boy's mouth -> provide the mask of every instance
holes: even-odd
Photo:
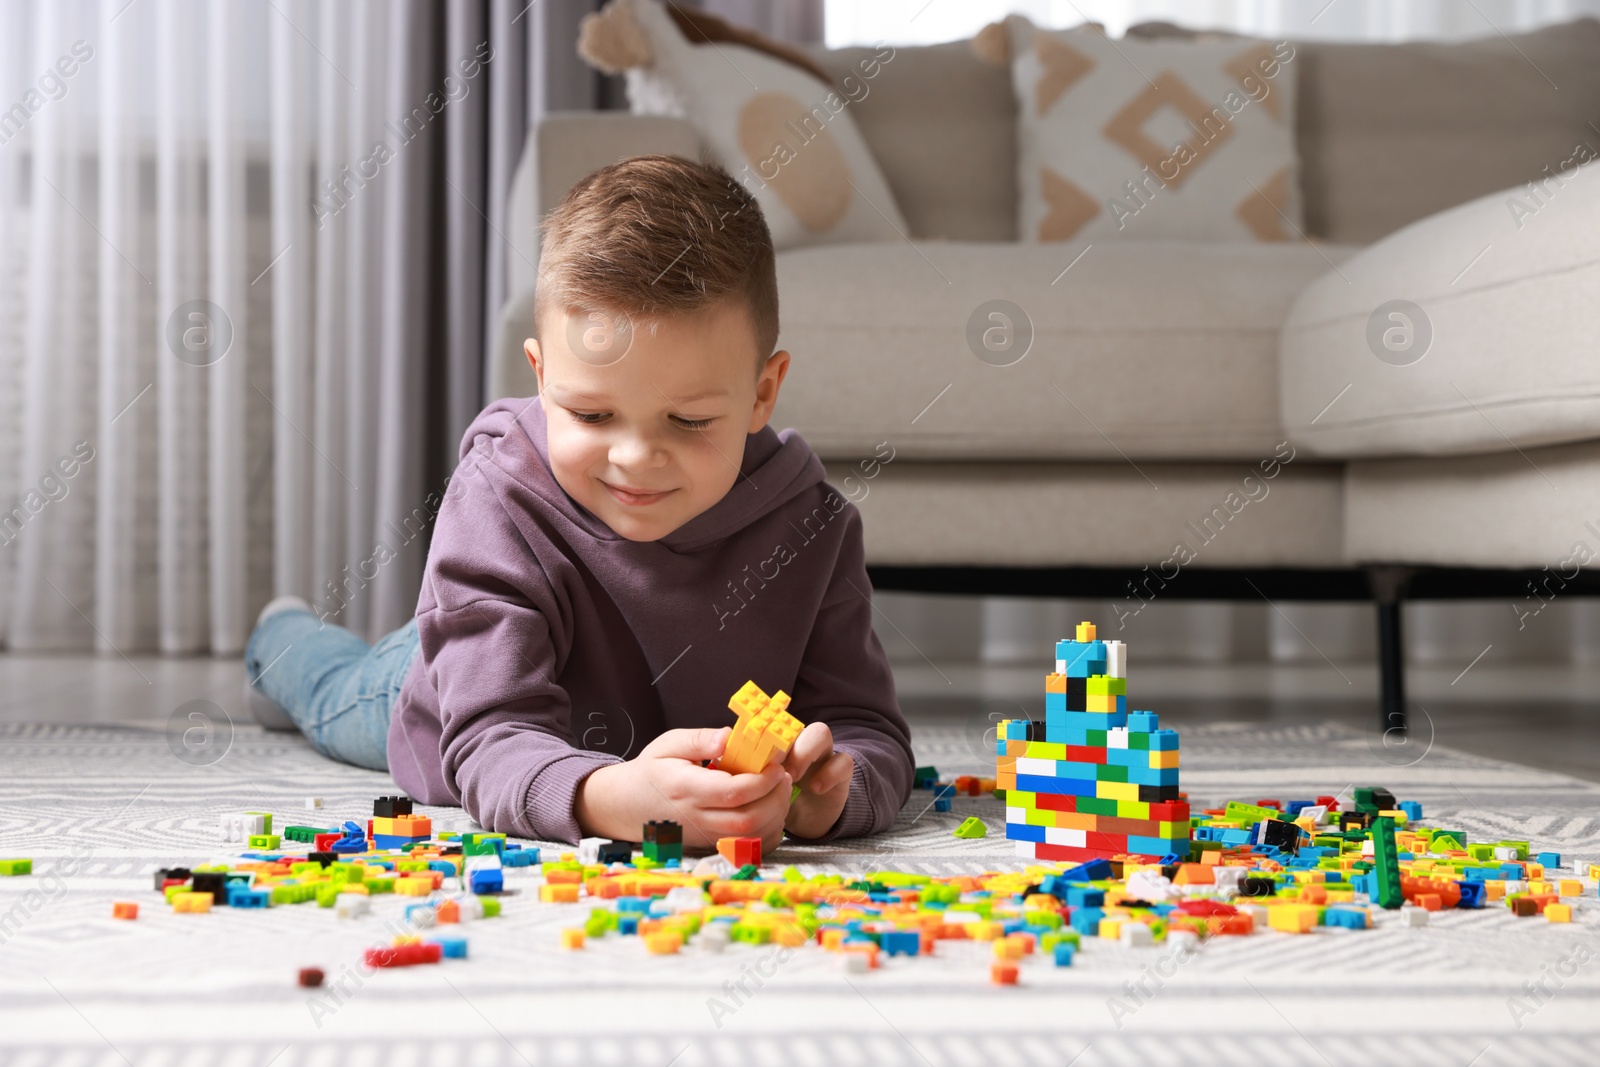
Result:
[[[658,502],[675,491],[669,490],[654,491],[631,487],[624,487],[601,481],[616,500],[627,506],[645,506]]]

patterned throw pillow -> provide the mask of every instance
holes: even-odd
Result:
[[[1023,241],[1042,242],[1109,237],[1219,241],[1282,241],[1300,237],[1301,216],[1294,143],[1294,47],[1286,42],[1111,40],[1095,26],[1063,31],[1040,30],[1023,16],[1005,19],[1018,106],[1019,232]]]
[[[636,31],[640,38],[624,49],[609,47],[609,55],[625,54],[637,61],[624,69],[631,110],[636,114],[666,114],[688,119],[717,160],[758,199],[777,251],[798,246],[900,240],[907,227],[884,177],[850,114],[850,97],[867,92],[881,65],[849,80],[854,87],[849,97],[800,67],[744,45],[724,41],[692,44],[658,0],[613,0],[601,14],[607,45]],[[596,62],[595,48],[580,44],[584,57]]]

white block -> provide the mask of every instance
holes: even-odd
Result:
[[[1505,861],[1513,861],[1517,860],[1517,849],[1512,846],[1496,846],[1493,850],[1493,859]]]
[[[1199,949],[1200,937],[1194,931],[1185,929],[1169,929],[1166,936],[1166,943],[1170,952],[1176,955],[1191,953]]]
[[[489,853],[490,854],[468,856],[464,857],[464,870],[468,872],[479,870],[496,870],[504,868],[502,862],[497,854]]]
[[[1086,847],[1086,831],[1082,830],[1057,827],[1045,827],[1046,844],[1076,847]]]
[[[598,854],[601,844],[609,839],[594,837],[587,837],[581,839],[578,845],[576,856],[579,863],[586,865],[593,865],[598,863]]]
[[[863,974],[868,972],[870,965],[865,953],[858,951],[848,951],[842,953],[842,965],[846,974]]]
[[[1027,820],[1027,809],[1016,806],[1008,806],[1006,809],[1006,821],[1009,823],[1026,824]]]
[[[1057,761],[1050,759],[1043,759],[1036,757],[1018,757],[1015,766],[1015,773],[1019,775],[1032,775],[1048,777],[1055,777],[1057,773]]]
[[[1127,678],[1127,647],[1122,641],[1106,641],[1106,668],[1108,677]]]
[[[1142,923],[1135,921],[1124,921],[1121,926],[1120,933],[1121,945],[1126,948],[1147,947],[1154,945],[1153,934],[1149,927]]]
[[[716,879],[724,879],[737,872],[739,868],[735,867],[725,858],[719,854],[714,853],[703,858],[697,862],[691,872],[695,878],[710,877]]]
[[[1243,879],[1248,873],[1245,868],[1234,866],[1226,866],[1218,865],[1213,868],[1216,892],[1223,895],[1236,894]]]
[[[1025,841],[1019,840],[1014,842],[1016,854],[1021,858],[1036,859],[1035,843],[1030,841]]]
[[[1107,730],[1106,748],[1111,749],[1119,749],[1126,750],[1129,746],[1129,730],[1125,727],[1112,727]]]
[[[323,808],[323,799],[319,797],[310,797],[305,799],[304,805],[307,810],[319,810]]]
[[[1324,805],[1312,805],[1301,809],[1298,817],[1310,817],[1316,825],[1321,825],[1327,822],[1328,808]]]
[[[1125,888],[1129,896],[1135,899],[1156,902],[1164,901],[1179,895],[1170,881],[1158,871],[1141,869],[1135,871],[1127,877]]]
[[[678,886],[665,893],[664,902],[669,909],[675,912],[697,911],[705,907],[709,902],[705,893],[698,886]]]
[[[1063,659],[1057,659],[1055,662],[1055,668],[1054,673],[1061,675],[1065,675],[1067,668],[1067,661]]]
[[[370,899],[367,894],[347,893],[342,893],[337,895],[335,903],[335,911],[338,918],[343,919],[353,919],[369,914],[371,909]]]
[[[1407,927],[1422,927],[1428,925],[1429,919],[1429,913],[1426,909],[1407,906],[1400,910],[1401,919]]]

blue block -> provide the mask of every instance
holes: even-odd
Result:
[[[1485,884],[1480,881],[1468,881],[1459,882],[1460,896],[1457,907],[1473,909],[1486,907],[1487,902],[1487,893]]]
[[[429,871],[436,871],[452,877],[457,874],[456,868],[454,864],[443,860],[431,860],[428,865]]]
[[[502,858],[503,866],[513,868],[523,868],[538,865],[540,861],[540,850],[535,847],[508,850]]]
[[[265,890],[257,890],[245,888],[236,888],[229,891],[226,903],[229,907],[240,908],[252,908],[263,909],[268,907],[270,902],[270,893]]]
[[[1168,855],[1187,856],[1189,849],[1189,840],[1178,841],[1149,837],[1144,837],[1129,835],[1128,840],[1128,850],[1135,853],[1163,857]]]
[[[648,911],[651,898],[634,896],[617,897],[616,910],[620,913],[644,913]]]
[[[1060,778],[1037,775],[1018,775],[1016,789],[1023,792],[1038,792],[1085,797],[1095,797],[1097,783],[1091,780]]]
[[[1074,909],[1082,907],[1093,908],[1098,908],[1103,905],[1105,896],[1104,890],[1087,886],[1073,886],[1066,890],[1066,903]]]
[[[1150,751],[1169,751],[1179,749],[1179,738],[1176,731],[1168,729],[1163,729],[1153,732],[1150,736]]]
[[[1006,822],[1006,838],[1010,840],[1017,840],[1041,843],[1045,841],[1045,827],[1020,823]]]
[[[443,958],[467,958],[467,941],[464,937],[443,935],[445,936],[430,936],[424,940],[441,945]]]
[[[1054,964],[1058,967],[1068,967],[1072,965],[1075,950],[1069,942],[1062,941],[1055,944],[1053,952]]]
[[[482,869],[471,871],[469,875],[469,888],[472,893],[477,894],[499,892],[503,890],[503,878],[502,871],[498,869]]]
[[[952,809],[952,803],[950,798],[946,797],[941,797],[934,800],[932,809],[936,812],[950,812]]]
[[[1399,809],[1405,812],[1409,821],[1414,822],[1421,819],[1423,815],[1423,810],[1420,803],[1412,800],[1399,801]]]
[[[1172,785],[1179,785],[1179,768],[1152,768],[1147,766],[1129,766],[1128,771],[1128,781],[1133,784],[1153,786]]]
[[[1130,768],[1148,769],[1148,752],[1144,750],[1129,749],[1107,748],[1105,752],[1106,760],[1106,765]]]
[[[639,918],[636,914],[619,915],[617,922],[617,930],[619,934],[627,936],[636,935],[638,930]]]
[[[1129,711],[1128,726],[1130,732],[1148,733],[1156,731],[1159,727],[1158,715],[1150,711]]]
[[[1355,929],[1365,929],[1367,925],[1366,917],[1360,912],[1350,909],[1334,906],[1328,908],[1324,913],[1324,925],[1329,927]]]
[[[373,846],[378,849],[401,849],[410,844],[425,844],[430,840],[428,836],[408,836],[375,834],[373,838]]]
[[[1088,725],[1081,720],[1085,713],[1065,713],[1059,722],[1052,720],[1047,714],[1046,723],[1046,741],[1055,744],[1084,745],[1088,743]]]
[[[1106,712],[1088,712],[1078,713],[1084,720],[1086,728],[1092,730],[1107,730],[1113,728],[1126,726],[1127,715],[1126,711]]]
[[[1027,740],[1027,735],[1028,725],[1026,721],[1018,720],[1013,720],[1006,724],[1005,738],[1009,740]]]
[[[1108,879],[1112,876],[1112,870],[1109,859],[1094,859],[1061,872],[1059,877],[1067,881],[1089,882]]]
[[[682,867],[681,860],[677,857],[672,857],[663,864],[664,868],[676,869]]]
[[[1064,714],[1068,711],[1066,693],[1045,692],[1045,708],[1047,719],[1052,712]]]
[[[1073,929],[1085,936],[1097,936],[1099,923],[1105,916],[1103,909],[1096,907],[1086,907],[1073,910],[1070,920]]]
[[[935,798],[953,798],[956,794],[956,790],[954,784],[936,784],[933,788],[933,794]]]
[[[902,955],[915,956],[920,954],[920,934],[915,931],[886,931],[881,935],[880,944],[881,949],[889,956]]]
[[[1551,852],[1542,852],[1537,854],[1536,862],[1547,868],[1560,868],[1562,863],[1560,854]]]

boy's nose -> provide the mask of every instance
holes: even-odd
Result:
[[[636,435],[627,435],[613,444],[608,457],[613,465],[622,469],[652,469],[664,466],[668,459],[666,450],[647,437]]]

